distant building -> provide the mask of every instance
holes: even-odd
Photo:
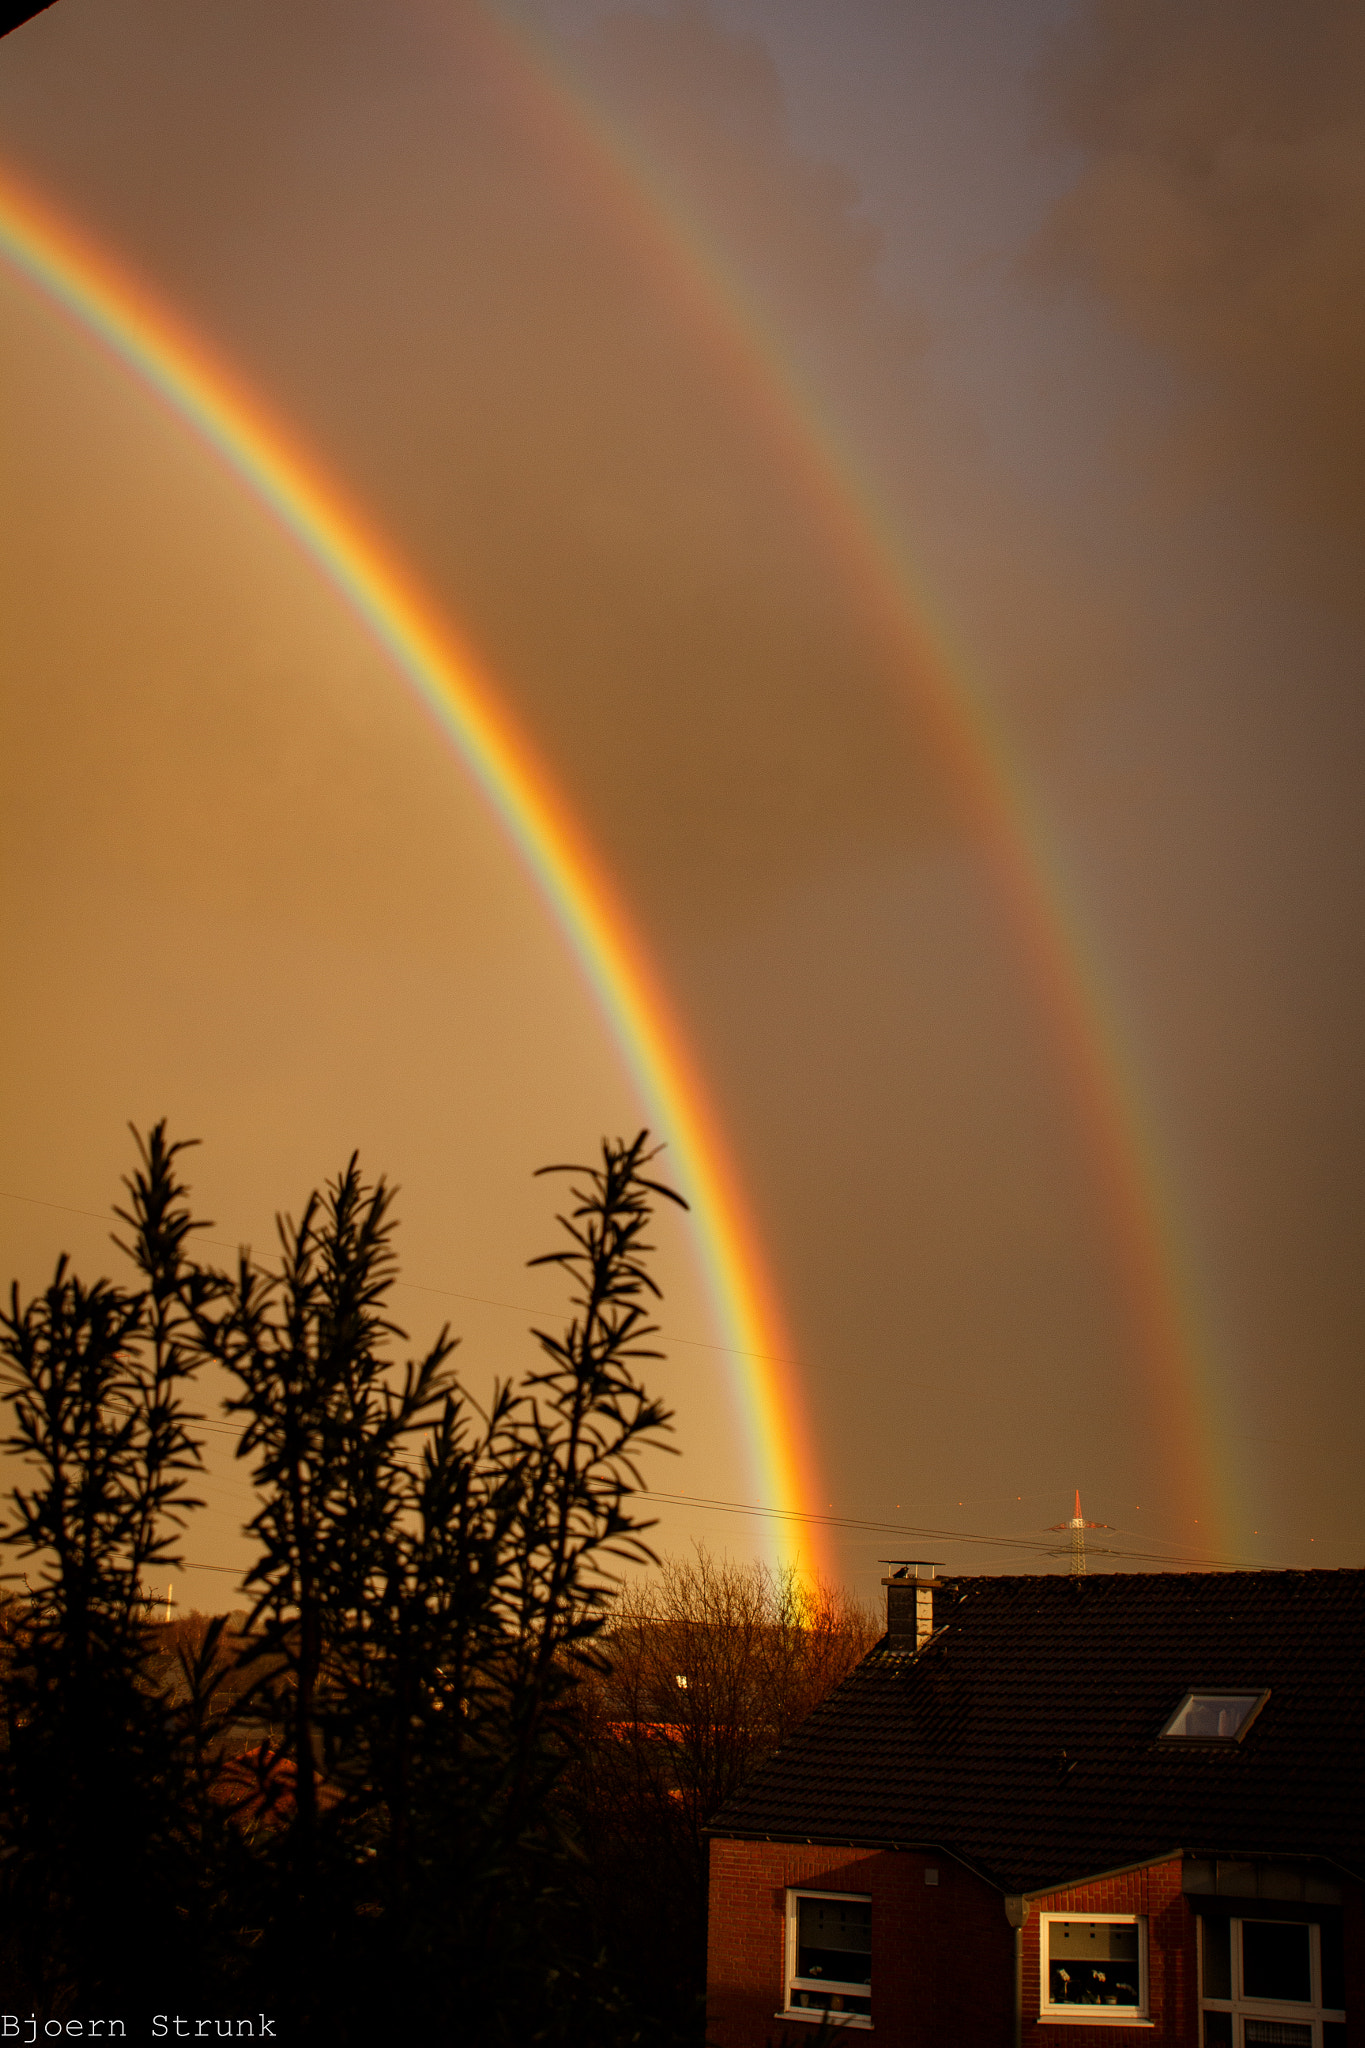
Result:
[[[767,2048],[827,2021],[909,2048],[1114,2048],[1119,2031],[1182,2048],[1335,2048],[1365,2044],[1365,1571],[887,1580],[888,1632],[884,1639],[712,1823],[708,2007],[716,2048]]]

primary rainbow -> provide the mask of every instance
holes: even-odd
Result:
[[[774,1557],[821,1570],[827,1564],[827,1535],[798,1518],[821,1494],[788,1336],[732,1161],[685,1039],[624,907],[582,832],[478,660],[339,486],[167,307],[5,169],[0,172],[0,252],[15,272],[133,372],[197,433],[276,519],[360,619],[438,721],[516,847],[596,996],[655,1130],[670,1143],[670,1175],[690,1202],[700,1261],[727,1353],[757,1500],[779,1512],[770,1525]]]

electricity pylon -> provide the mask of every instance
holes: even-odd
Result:
[[[1088,1569],[1085,1548],[1085,1531],[1108,1529],[1113,1525],[1087,1521],[1083,1517],[1078,1488],[1075,1494],[1075,1511],[1073,1517],[1062,1523],[1049,1526],[1049,1533],[1059,1533],[1069,1531],[1071,1535],[1071,1575],[1086,1575]]]

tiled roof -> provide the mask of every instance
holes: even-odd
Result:
[[[758,1771],[712,1823],[717,1834],[934,1846],[961,1858],[1010,1892],[1038,1891],[1084,1875],[1144,1862],[1178,1847],[1197,1854],[1313,1856],[1365,1875],[1365,1571],[965,1578],[943,1583],[934,1591],[934,1639],[916,1656],[877,1648]],[[1240,1743],[1215,1746],[1158,1742],[1158,1733],[1188,1690],[1262,1691],[1272,1695]]]

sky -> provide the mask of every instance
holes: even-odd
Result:
[[[332,473],[480,659],[625,903],[723,1129],[786,1328],[765,1372],[815,1460],[798,1505],[827,1571],[869,1593],[885,1556],[931,1555],[957,1571],[1065,1569],[1049,1534],[1081,1491],[1095,1566],[1361,1563],[1362,1340],[1365,513],[1365,25],[1339,0],[504,0],[65,0],[0,42],[0,164],[176,313]],[[525,1325],[558,1297],[524,1261],[553,1242],[553,1196],[533,1169],[636,1128],[647,1113],[617,1031],[494,809],[364,624],[227,466],[130,370],[0,259],[3,708],[0,1248],[24,1290],[66,1249],[84,1273],[118,1269],[102,1219],[129,1163],[128,1120],[202,1139],[193,1176],[217,1246],[255,1245],[353,1150],[401,1185],[404,1321],[419,1344],[450,1316],[474,1386],[531,1360]],[[651,1463],[661,1546],[780,1558],[796,1540],[749,1438],[734,1334],[708,1291],[695,1222],[660,1218],[666,1393],[680,1456]],[[250,1491],[220,1432],[179,1598],[228,1603]]]

